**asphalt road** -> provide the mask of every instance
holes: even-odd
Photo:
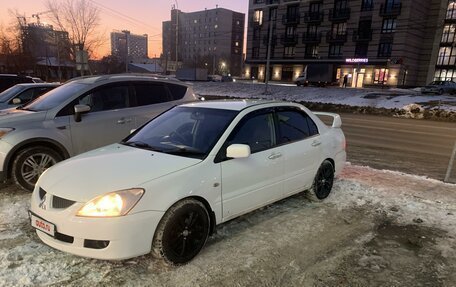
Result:
[[[341,114],[343,123],[342,128],[346,136],[348,160],[353,164],[369,166],[378,169],[384,169],[400,171],[412,174],[422,175],[440,180],[444,179],[453,148],[456,141],[456,123],[394,118],[368,115]],[[456,182],[456,161],[450,178],[452,182]]]

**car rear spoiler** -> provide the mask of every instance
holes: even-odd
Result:
[[[333,128],[341,128],[342,124],[341,116],[335,113],[321,112],[313,112],[315,115],[320,116],[326,116],[331,117],[333,118],[333,122],[331,126]]]

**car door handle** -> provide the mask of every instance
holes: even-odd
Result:
[[[270,160],[272,160],[282,157],[282,154],[280,153],[274,153],[272,154],[268,157]]]
[[[321,145],[321,141],[314,140],[316,141],[313,141],[312,145],[313,147],[317,147],[317,146]]]

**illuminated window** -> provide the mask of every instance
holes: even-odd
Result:
[[[262,25],[263,21],[263,11],[261,10],[255,10],[254,12],[253,21],[259,25]]]
[[[374,78],[374,84],[386,84],[387,80],[388,80],[389,70],[384,68],[380,68],[382,69],[375,69]]]
[[[451,1],[448,6],[446,17],[446,19],[456,19],[456,3],[455,1]]]

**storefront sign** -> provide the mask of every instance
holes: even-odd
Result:
[[[366,58],[347,58],[346,61],[346,63],[367,63],[370,61]]]

